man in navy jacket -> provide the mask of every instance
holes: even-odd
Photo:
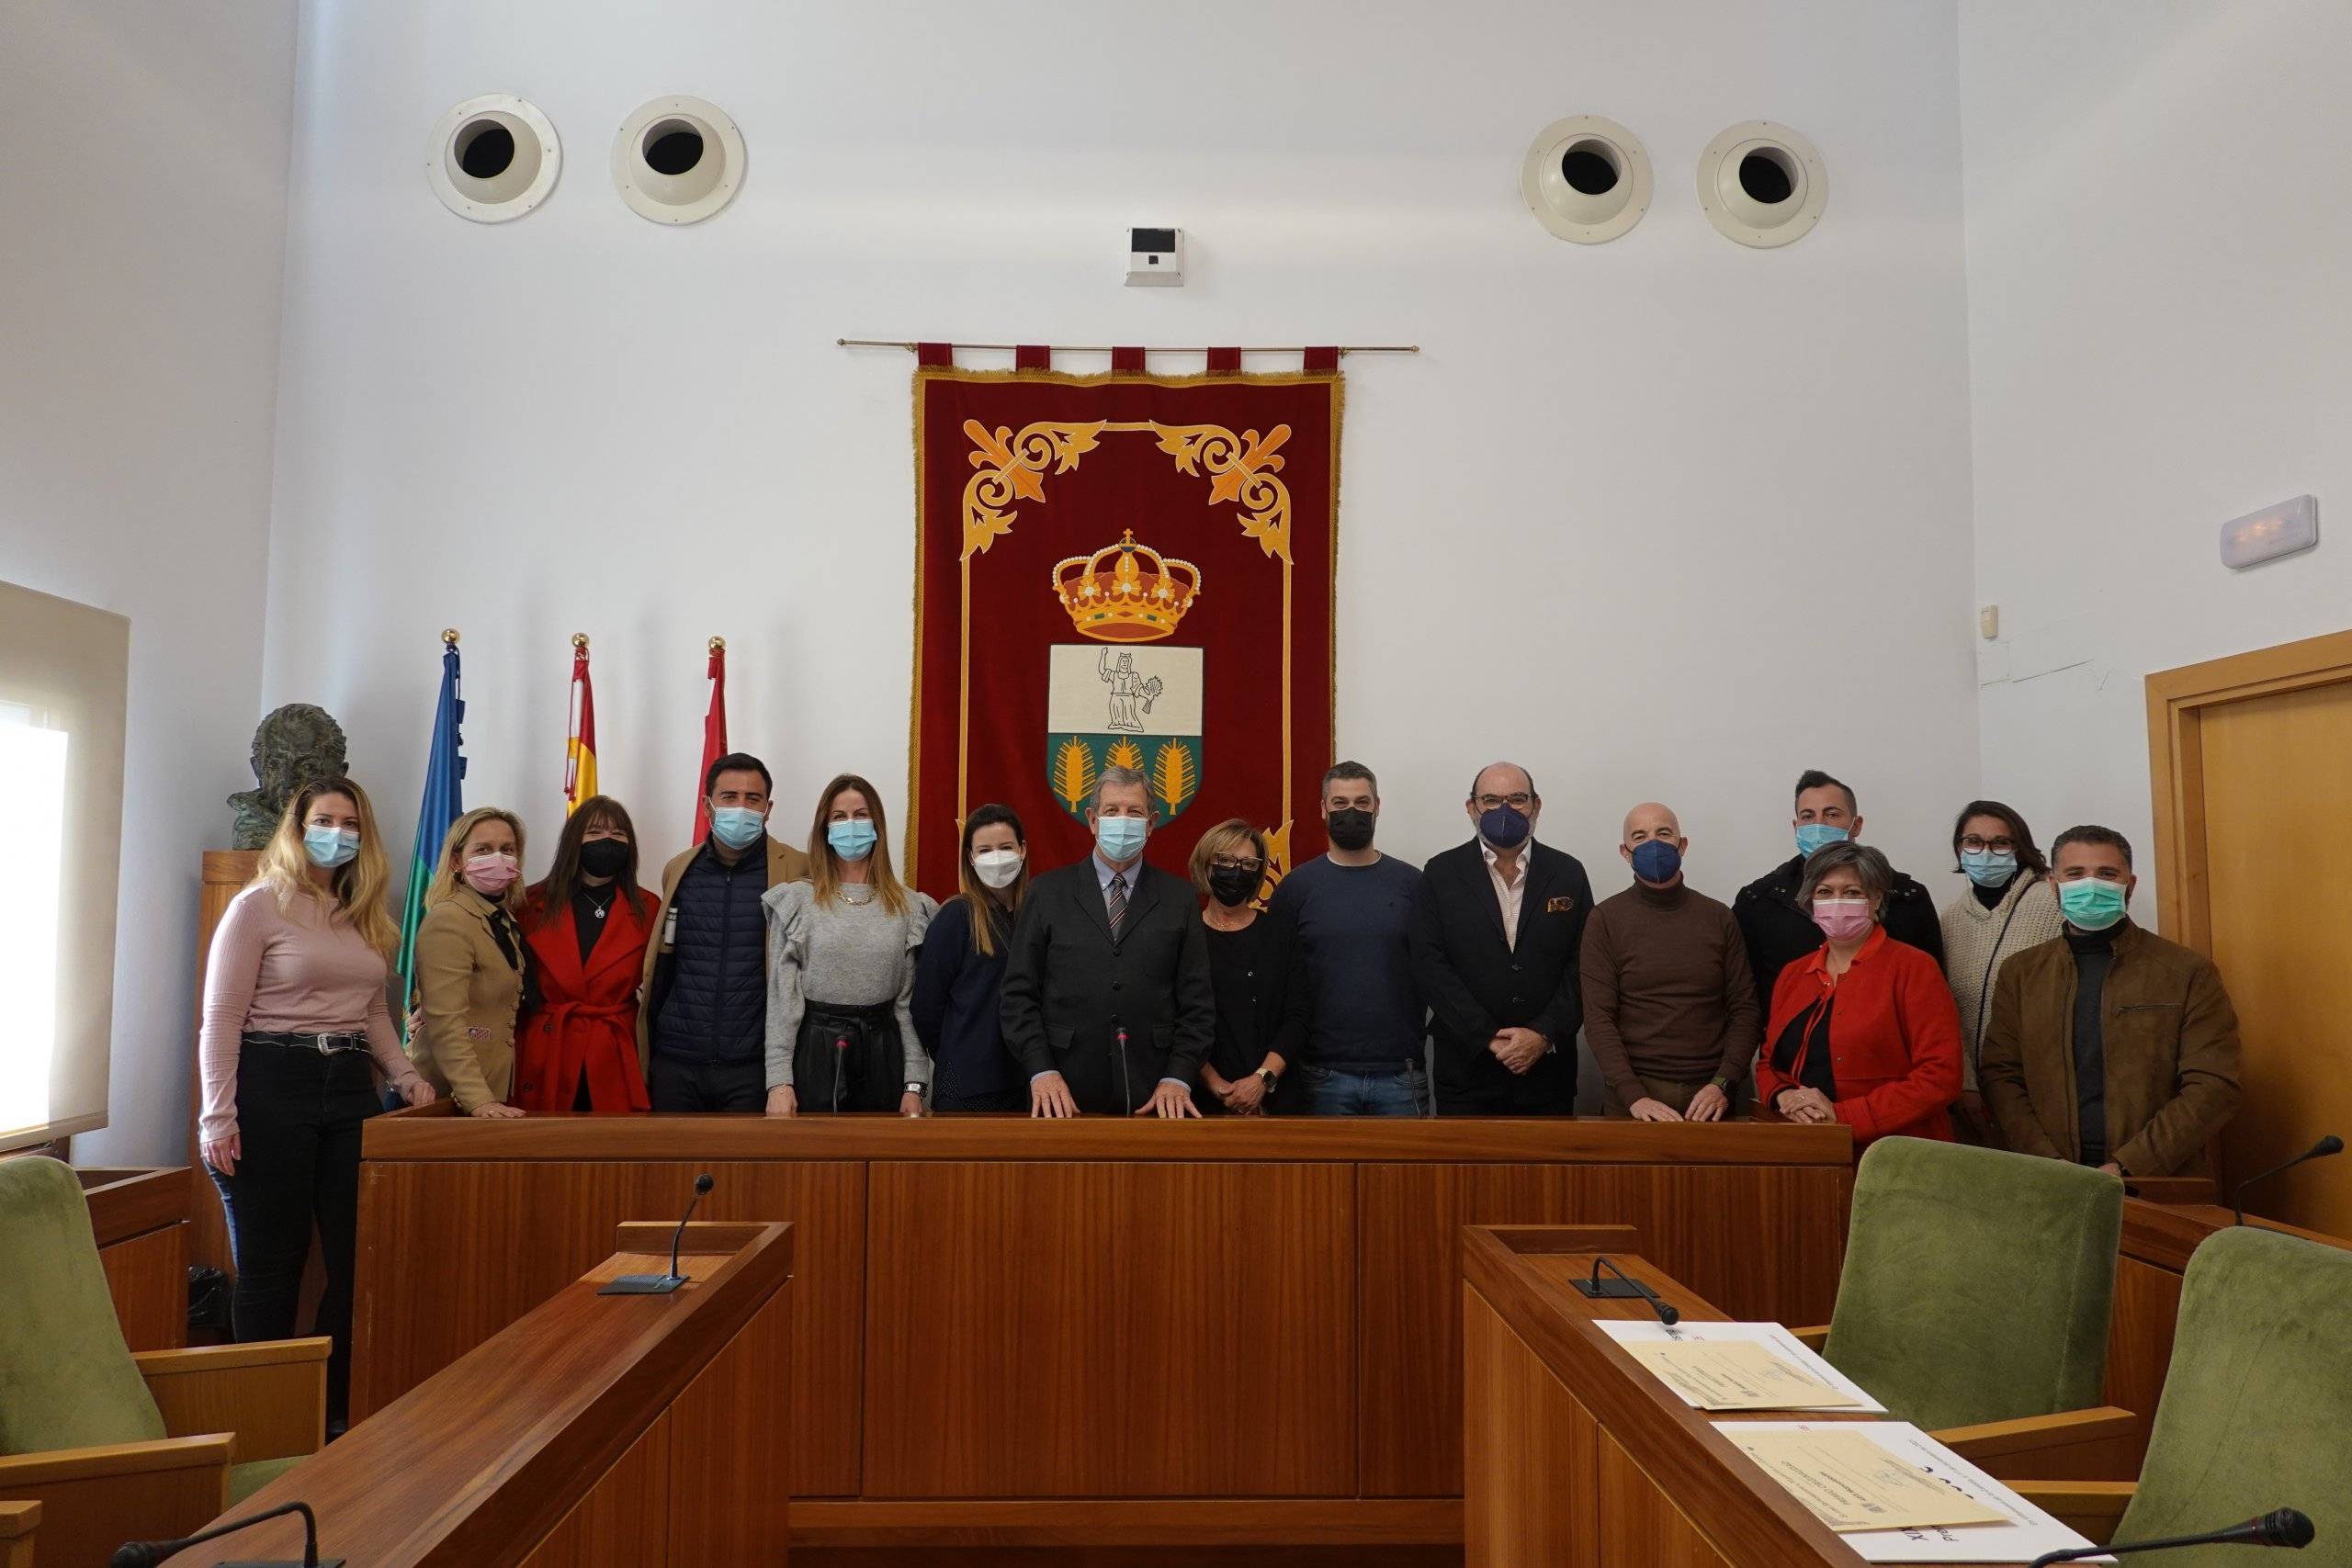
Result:
[[[1498,761],[1476,774],[1464,807],[1477,831],[1470,842],[1433,857],[1425,865],[1408,933],[1414,976],[1432,1012],[1435,1098],[1439,1114],[1565,1115],[1572,1113],[1576,1089],[1576,1033],[1582,1017],[1578,948],[1594,901],[1586,871],[1575,858],[1533,839],[1542,802],[1525,768]]]

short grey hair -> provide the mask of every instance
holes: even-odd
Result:
[[[1118,766],[1104,767],[1098,777],[1089,802],[1089,809],[1099,814],[1104,789],[1112,787],[1140,787],[1145,790],[1148,810],[1150,803],[1148,781],[1145,773],[1138,770]]]
[[[1361,762],[1350,760],[1335,762],[1326,773],[1322,781],[1322,793],[1328,798],[1334,781],[1363,781],[1377,800],[1379,792],[1376,777],[1372,770]]]
[[[1882,905],[1892,891],[1894,874],[1885,855],[1875,847],[1849,840],[1827,844],[1808,857],[1796,899],[1801,906],[1810,906],[1820,883],[1830,874],[1842,870],[1853,871],[1872,905]]]

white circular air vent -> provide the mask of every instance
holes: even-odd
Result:
[[[1746,245],[1767,248],[1789,244],[1805,234],[1817,223],[1827,199],[1826,170],[1818,151],[1809,140],[1791,128],[1768,121],[1748,121],[1726,128],[1708,144],[1697,165],[1697,193],[1710,222],[1723,234]]]
[[[456,105],[435,123],[427,149],[426,172],[435,195],[454,213],[478,222],[503,222],[520,217],[540,204],[556,184],[560,165],[560,147],[552,124],[535,105],[511,95],[494,93]]]
[[[695,97],[666,96],[644,104],[624,121],[613,144],[613,177],[623,200],[643,217],[668,224],[687,224],[706,220],[726,207],[740,190],[745,165],[745,144],[734,121],[716,106]]]
[[[1539,133],[1521,164],[1521,193],[1539,221],[1553,235],[1579,243],[1601,243],[1624,234],[1641,220],[1652,199],[1651,164],[1640,140],[1623,126],[1597,115],[1578,115],[1555,121]]]

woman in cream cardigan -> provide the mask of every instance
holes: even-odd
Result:
[[[528,955],[518,919],[524,832],[518,817],[502,808],[485,807],[468,812],[454,824],[443,845],[416,940],[416,971],[421,1025],[412,1035],[410,1055],[427,1081],[454,1100],[466,1115],[487,1118],[520,1117],[524,1111],[506,1103],[514,1089],[515,1021],[526,991]]]
[[[2021,814],[1999,801],[1972,801],[1956,818],[1952,837],[1955,870],[1967,875],[1971,886],[1940,910],[1945,972],[1960,1017],[1962,1033],[1963,1092],[1954,1110],[1955,1128],[1962,1141],[2001,1147],[2000,1136],[1978,1093],[1977,1065],[1996,978],[2009,956],[2061,936],[2063,924],[2047,863]]]

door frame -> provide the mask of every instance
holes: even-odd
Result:
[[[2172,939],[2211,957],[2210,896],[2207,876],[2201,723],[2205,711],[2225,704],[2352,681],[2352,630],[2316,637],[2149,674],[2145,679],[2160,931]]]

